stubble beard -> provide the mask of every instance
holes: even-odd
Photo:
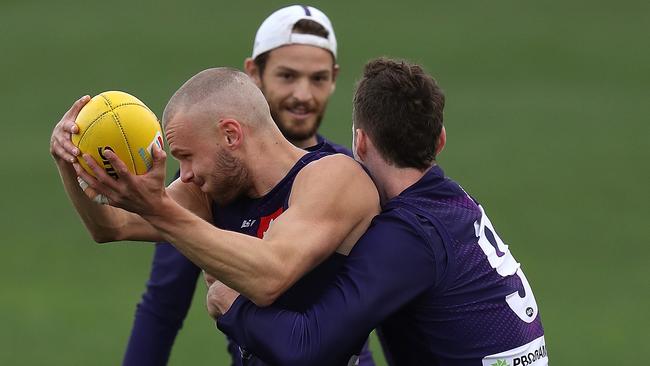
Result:
[[[243,196],[249,191],[252,186],[248,170],[241,161],[241,160],[231,155],[225,151],[220,151],[215,158],[215,169],[212,175],[213,188],[214,192],[211,195],[212,200],[222,206],[226,205]]]
[[[273,119],[283,135],[291,142],[298,141],[303,141],[311,138],[316,135],[321,123],[324,116],[324,109],[316,115],[316,119],[314,124],[307,130],[301,130],[293,128],[289,122],[282,119],[279,113],[273,108],[271,111],[271,115]]]
[[[307,130],[298,130],[291,127],[291,123],[281,118],[280,114],[280,110],[283,109],[283,104],[288,104],[281,101],[277,104],[267,99],[270,109],[271,116],[283,135],[284,135],[286,139],[293,143],[307,140],[315,136],[320,126],[326,110],[327,104],[327,99],[323,104],[316,115],[316,119],[313,125]],[[261,90],[266,97],[268,94],[265,86],[262,82]]]

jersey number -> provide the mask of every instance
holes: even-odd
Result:
[[[479,205],[481,213],[480,221],[474,222],[475,232],[478,239],[478,243],[487,257],[491,267],[495,269],[500,276],[505,277],[515,275],[519,277],[523,286],[523,297],[520,291],[516,291],[506,296],[505,300],[514,313],[522,320],[527,323],[531,323],[537,317],[538,309],[532,290],[519,264],[512,255],[509,250],[507,245],[502,241],[494,229],[483,208]]]

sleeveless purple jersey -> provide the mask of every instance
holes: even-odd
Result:
[[[333,283],[306,311],[294,312],[276,305],[260,309],[242,297],[238,298],[228,312],[218,320],[219,327],[253,352],[281,365],[342,365],[373,328],[377,327],[389,365],[510,366],[540,366],[548,363],[543,330],[537,306],[531,288],[518,263],[498,235],[483,208],[454,182],[446,178],[439,167],[433,167],[417,182],[385,205],[381,214],[374,219],[368,230],[354,247]]]
[[[294,180],[299,171],[311,162],[337,152],[330,144],[322,141],[314,147],[296,163],[285,177],[268,193],[262,197],[254,199],[242,197],[222,207],[213,202],[212,208],[214,225],[220,228],[262,238],[275,219],[289,208],[289,199]],[[343,262],[345,256],[335,253],[310,272],[305,275],[275,301],[278,306],[295,311],[303,311],[311,303],[311,299],[318,297],[321,293],[334,278]],[[228,349],[232,356],[235,365],[257,366],[266,365],[265,363],[239,346],[229,338]]]

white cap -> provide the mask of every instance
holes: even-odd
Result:
[[[293,5],[277,10],[264,20],[256,33],[252,56],[253,59],[263,53],[285,45],[298,44],[310,45],[322,48],[331,51],[335,58],[337,54],[337,42],[331,22],[323,12],[311,6]],[[327,30],[329,34],[327,39],[319,36],[308,34],[293,33],[293,28],[296,22],[303,19],[308,19],[316,22],[321,25]]]

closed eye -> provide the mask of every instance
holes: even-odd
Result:
[[[175,151],[177,150],[174,150],[170,151],[171,154],[175,159],[179,161],[183,160],[187,160],[191,158],[191,154],[183,152]]]

